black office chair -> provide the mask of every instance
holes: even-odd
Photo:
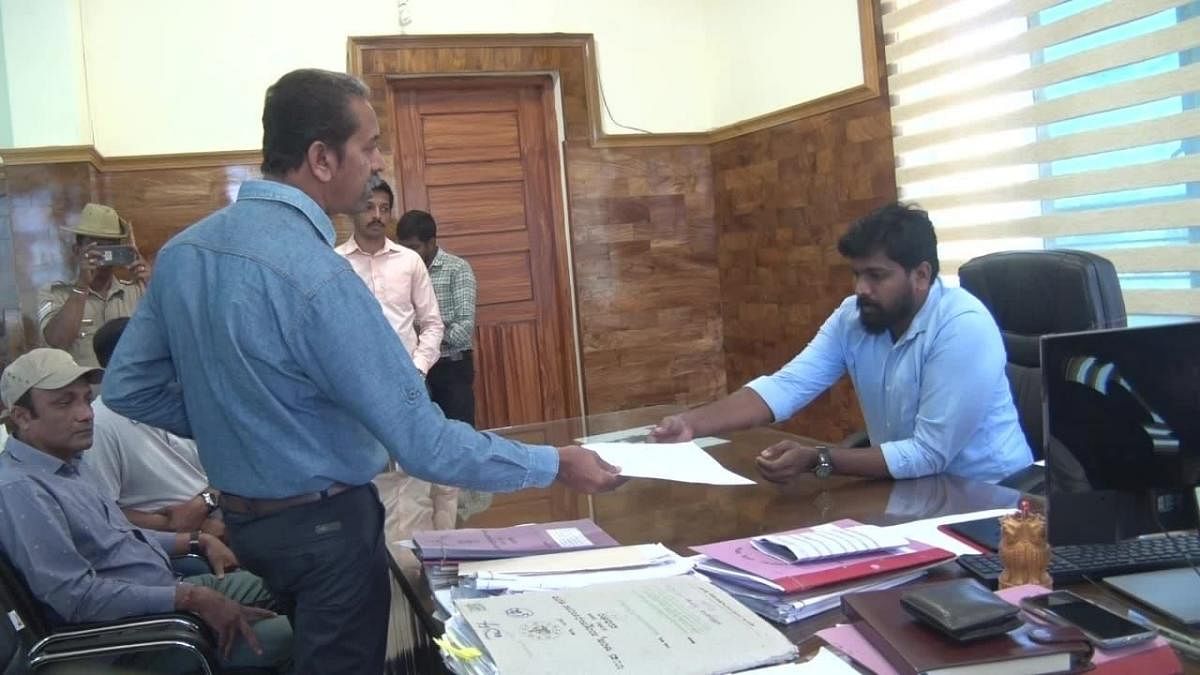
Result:
[[[1007,372],[1021,426],[1036,459],[1044,458],[1042,407],[1042,389],[1039,342],[1042,335],[1126,326],[1126,311],[1115,268],[1110,261],[1093,253],[1071,250],[1037,250],[992,253],[972,259],[959,268],[960,285],[980,299],[993,315],[1001,331],[1007,354]],[[1000,484],[1028,489],[1041,478],[1040,468],[1033,468],[1010,477]]]
[[[4,555],[0,553],[0,610],[7,618],[0,617],[0,666],[4,675],[55,671],[84,672],[104,672],[115,657],[138,652],[179,649],[194,656],[196,665],[192,672],[210,675],[222,672],[217,661],[214,636],[202,620],[189,614],[160,614],[143,616],[115,622],[67,626],[52,628],[41,605],[32,596],[23,578]]]

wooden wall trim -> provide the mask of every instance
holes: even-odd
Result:
[[[14,166],[44,164],[82,163],[90,163],[98,167],[103,161],[93,145],[74,145],[72,146],[46,146],[26,148],[18,148],[0,149],[0,156],[5,166]]]
[[[227,151],[105,157],[90,145],[74,146],[49,146],[25,148],[0,149],[0,156],[5,166],[38,165],[73,163],[89,163],[101,172],[200,168],[247,164],[257,164],[261,162],[261,150]]]

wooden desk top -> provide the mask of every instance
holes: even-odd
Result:
[[[707,448],[726,468],[756,481],[754,486],[713,486],[635,479],[613,492],[588,499],[593,520],[622,544],[660,542],[681,554],[691,554],[689,546],[809,526],[846,518],[870,524],[887,525],[938,516],[1017,506],[1019,491],[946,475],[904,481],[870,480],[835,476],[824,480],[804,475],[781,487],[759,477],[754,460],[759,451],[780,440],[799,438],[769,427],[723,435],[730,442]],[[637,410],[493,430],[498,434],[518,440],[564,446],[581,438],[649,425],[682,408],[657,406]],[[780,628],[797,643],[807,640],[814,632],[844,620],[840,611],[832,611]],[[1110,606],[1121,606],[1118,597],[1098,587],[1072,589]],[[928,579],[948,578],[965,574],[953,561],[932,571]],[[432,608],[424,582],[414,587],[427,610]],[[1188,672],[1200,672],[1200,665],[1184,661]]]

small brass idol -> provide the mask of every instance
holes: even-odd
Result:
[[[1027,584],[1036,584],[1050,589],[1052,582],[1047,570],[1050,558],[1050,548],[1047,540],[1045,516],[1032,511],[1028,501],[1023,500],[1017,513],[1000,518],[1001,532],[999,556],[1005,568],[998,581],[1000,589]]]

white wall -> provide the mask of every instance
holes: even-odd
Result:
[[[302,66],[345,70],[347,36],[401,33],[397,0],[3,0],[6,50],[11,56],[10,36],[27,31],[30,23],[9,7],[79,7],[58,19],[57,31],[65,36],[82,21],[82,47],[63,54],[86,54],[87,93],[90,98],[90,128],[97,150],[108,156],[252,149],[261,146],[261,101],[265,88],[287,70]],[[409,34],[570,32],[595,34],[600,75],[613,117],[622,124],[659,132],[702,131],[765,113],[862,83],[855,0],[746,0],[736,3],[708,0],[408,0],[405,10]],[[19,114],[36,119],[50,103],[20,99],[13,89],[14,127]],[[28,82],[54,73],[36,59],[18,66]],[[611,133],[628,132],[605,119],[604,128]],[[53,23],[50,16],[36,18],[39,30]],[[8,57],[10,79],[16,62]],[[45,126],[71,126],[60,121]]]
[[[3,17],[4,64],[8,82],[13,146],[20,147],[91,144],[93,140],[86,87],[78,0],[1,0],[0,7]]]
[[[856,0],[709,0],[708,20],[714,55],[712,126],[724,126],[862,84],[863,67]]]

